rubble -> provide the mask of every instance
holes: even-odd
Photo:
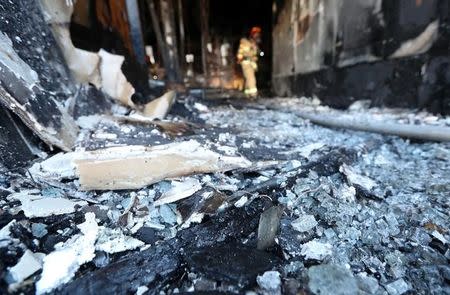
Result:
[[[449,147],[447,143],[417,143],[399,138],[353,131],[328,129],[303,120],[292,113],[271,109],[246,107],[239,109],[205,100],[208,109],[196,114],[193,99],[186,97],[182,105],[195,112],[189,115],[197,119],[194,133],[184,133],[174,138],[166,137],[152,125],[100,116],[78,120],[84,134],[74,151],[56,154],[35,163],[29,169],[30,175],[4,181],[6,196],[0,211],[0,254],[7,268],[14,267],[27,250],[44,255],[42,273],[36,272],[19,285],[4,283],[21,291],[26,283],[40,293],[52,290],[62,294],[81,294],[87,290],[120,293],[150,292],[255,292],[266,293],[310,291],[314,294],[341,293],[395,294],[427,290],[440,294],[448,291],[447,278],[449,227],[446,201]],[[173,117],[180,103],[176,101],[166,119],[177,122],[187,122],[188,118]],[[111,170],[106,164],[117,162],[117,170]],[[93,134],[113,134],[115,138],[103,136],[97,137]],[[109,172],[105,173],[93,169],[101,166]],[[68,257],[63,265],[61,256]],[[34,201],[36,206],[25,206]]]
[[[306,243],[301,247],[301,255],[305,256],[305,259],[312,259],[320,261],[332,255],[332,245],[331,245],[327,243],[322,243],[318,241],[314,240]]]
[[[43,271],[40,279],[36,284],[36,294],[43,294],[53,290],[60,285],[67,282],[73,277],[80,266],[87,262],[91,261],[95,256],[95,249],[94,245],[97,238],[99,229],[93,213],[88,213],[85,215],[86,221],[78,226],[82,234],[74,236],[62,245],[57,245],[55,251],[44,257],[43,262]]]
[[[405,293],[409,290],[409,286],[408,285],[403,279],[399,279],[399,280],[393,282],[387,285],[386,284],[386,289],[389,294],[392,295],[400,295]]]
[[[323,264],[321,265],[313,266],[308,269],[308,280],[309,278],[308,286],[309,290],[314,294],[359,294],[359,291],[356,280],[353,276],[349,270],[342,266],[330,264]]]
[[[143,113],[144,116],[149,118],[153,120],[156,119],[162,120],[167,114],[174,103],[176,98],[176,92],[174,91],[169,91],[159,98],[153,100],[144,106]]]
[[[35,254],[29,250],[26,250],[24,254],[16,265],[12,267],[8,270],[8,275],[11,284],[19,284],[42,268],[41,261],[35,257]]]
[[[202,187],[201,183],[197,179],[193,178],[188,178],[183,181],[172,181],[171,183],[172,187],[168,191],[164,192],[160,198],[154,202],[154,205],[157,206],[165,204],[174,202],[188,197],[192,195],[196,192],[200,190]]]
[[[267,271],[262,275],[257,277],[257,282],[262,291],[263,294],[271,294],[275,295],[277,294],[281,294],[281,284],[280,273],[276,271]]]
[[[49,198],[38,195],[29,194],[26,192],[15,194],[10,195],[10,198],[18,200],[21,202],[21,209],[24,213],[26,217],[30,218],[35,217],[45,217],[53,215],[59,215],[64,214],[76,212],[75,211],[77,207],[81,207],[87,205],[87,202],[83,201],[72,201],[65,198],[56,197],[52,198]]]
[[[280,219],[283,213],[283,208],[281,207],[275,206],[268,209],[262,213],[259,221],[258,232],[258,237],[257,248],[260,250],[264,250],[271,247],[275,244],[275,238],[277,234],[279,229]]]
[[[317,226],[318,223],[317,222],[313,215],[303,215],[298,218],[299,219],[294,220],[291,224],[293,228],[297,231],[302,232],[307,232]]]

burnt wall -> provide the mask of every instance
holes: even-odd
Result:
[[[405,0],[286,0],[277,2],[277,10],[273,34],[274,49],[273,70],[273,85],[275,93],[281,96],[316,95],[324,102],[335,107],[346,108],[352,101],[360,99],[371,99],[374,105],[383,105],[405,107],[427,107],[434,112],[450,113],[449,92],[450,85],[449,48],[449,1],[435,0],[425,1]]]
[[[61,53],[45,20],[37,1],[29,0],[20,0],[0,4],[0,137],[0,163],[9,168],[20,167],[40,152],[37,147],[38,140],[30,135],[32,131],[49,145],[69,150],[76,137],[76,126],[63,106],[69,99],[77,94],[77,88],[70,76]]]

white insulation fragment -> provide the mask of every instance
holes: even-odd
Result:
[[[90,212],[85,214],[86,221],[78,226],[82,234],[74,236],[66,242],[64,244],[55,246],[56,250],[47,255],[43,260],[44,263],[41,278],[36,284],[36,293],[37,295],[52,291],[59,286],[70,281],[81,265],[92,260],[95,255],[95,244],[99,232],[99,228],[95,218],[95,214]]]

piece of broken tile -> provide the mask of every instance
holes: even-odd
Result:
[[[176,97],[176,92],[174,91],[169,91],[160,97],[146,104],[143,110],[143,115],[148,118],[151,119],[157,119],[161,120],[164,119],[167,114],[170,110],[171,107],[175,101]]]
[[[406,293],[410,288],[407,282],[403,279],[399,279],[395,281],[386,285],[386,291],[391,295],[400,295]]]
[[[20,258],[19,262],[8,270],[8,276],[12,281],[9,283],[20,283],[38,271],[42,268],[41,262],[35,257],[34,253],[27,249],[21,258]]]
[[[44,236],[48,233],[47,228],[46,230],[47,225],[42,223],[33,223],[31,226],[31,230],[34,237],[41,238]]]
[[[17,194],[12,194],[11,197],[20,201],[21,203],[21,208],[23,211],[25,216],[29,218],[38,217],[47,217],[53,215],[58,215],[71,213],[75,212],[77,207],[81,207],[89,204],[85,201],[74,201],[64,198],[46,198],[39,195],[31,195],[24,193],[19,193]]]
[[[358,185],[362,187],[368,191],[370,191],[377,186],[376,182],[370,178],[357,173],[353,168],[345,164],[343,164],[339,169],[339,171],[345,175],[347,180],[348,181],[350,185]]]
[[[301,215],[301,216],[292,222],[291,226],[297,231],[302,232],[306,232],[314,228],[318,223],[313,215]]]
[[[358,287],[357,282],[350,270],[340,265],[326,264],[321,265],[317,265],[311,266],[308,270],[308,280],[309,278],[308,287],[312,294],[317,294],[323,295],[328,294],[343,295],[360,294]]]
[[[161,205],[159,208],[159,212],[163,222],[169,224],[173,225],[177,223],[177,215],[172,208],[168,205]]]
[[[301,255],[306,257],[304,258],[307,259],[312,259],[320,261],[332,255],[332,245],[331,245],[327,243],[323,243],[316,240],[313,240],[306,243],[301,246]]]
[[[100,231],[95,247],[97,251],[103,251],[109,254],[112,254],[135,249],[144,245],[145,243],[139,240],[129,236],[126,236],[120,228],[113,229],[101,227]]]
[[[172,203],[179,200],[189,197],[202,188],[202,186],[197,178],[187,178],[183,181],[172,181],[171,183],[172,187],[168,191],[164,192],[160,198],[154,202],[154,206],[159,206],[165,204]]]
[[[81,265],[92,260],[95,256],[95,244],[99,231],[99,227],[95,219],[95,214],[90,212],[85,214],[85,222],[77,226],[81,230],[81,234],[74,236],[64,243],[55,245],[55,250],[43,258],[43,269],[40,280],[36,284],[36,294],[38,295],[50,292],[62,284],[67,283],[75,274]]]

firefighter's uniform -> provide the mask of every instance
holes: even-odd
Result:
[[[258,63],[258,46],[255,41],[245,38],[240,39],[240,44],[237,56],[238,61],[240,62],[245,80],[245,94],[252,97],[256,96],[258,91],[256,81],[255,73],[258,68],[257,61]]]

